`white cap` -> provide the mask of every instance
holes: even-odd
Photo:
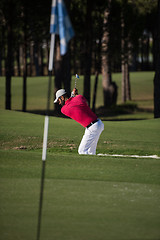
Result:
[[[66,95],[66,91],[63,89],[61,89],[57,91],[56,94],[56,100],[55,98],[54,103],[57,103],[59,98],[60,97],[64,95],[65,93]]]

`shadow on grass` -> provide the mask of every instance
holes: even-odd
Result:
[[[113,121],[124,121],[139,120],[143,120],[148,119],[147,113],[148,114],[152,114],[153,112],[154,111],[150,109],[146,109],[138,108],[137,104],[133,103],[127,103],[123,104],[114,106],[111,107],[106,109],[105,107],[100,107],[96,109],[96,114],[102,118],[104,122],[106,120]]]
[[[104,121],[124,121],[143,120],[148,119],[146,113],[153,113],[153,110],[149,109],[142,109],[138,108],[137,104],[133,103],[126,103],[124,104],[113,106],[109,108],[104,107],[100,107],[96,109],[96,115]],[[49,110],[47,115],[56,117],[65,118],[69,118],[67,117],[61,113],[60,108],[57,109],[53,110]],[[41,115],[46,115],[46,110],[27,110],[28,113],[36,114]]]

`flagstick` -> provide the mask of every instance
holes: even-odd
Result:
[[[54,52],[55,38],[55,34],[51,34],[51,40],[50,51],[49,66],[49,71],[52,71],[53,69],[53,64]]]
[[[47,152],[47,144],[48,136],[49,118],[49,110],[50,104],[51,86],[52,73],[53,65],[54,52],[55,38],[55,34],[52,34],[51,37],[50,51],[49,66],[49,73],[48,90],[48,97],[46,114],[45,118],[44,129],[43,143],[42,160],[42,167],[41,184],[40,192],[39,209],[38,218],[37,235],[37,240],[41,239],[40,238],[41,222],[42,209],[43,201],[44,178],[45,180],[45,167]]]

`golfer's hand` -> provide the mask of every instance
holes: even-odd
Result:
[[[73,91],[72,91],[75,96],[78,95],[78,89],[74,88]]]

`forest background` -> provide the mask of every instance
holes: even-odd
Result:
[[[160,1],[154,0],[104,0],[106,1],[98,0],[66,0],[65,2],[75,32],[75,36],[70,42],[67,53],[62,57],[60,54],[59,39],[56,35],[54,63],[54,71],[53,69],[55,91],[63,86],[69,93],[71,90],[71,76],[77,73],[84,76],[83,93],[90,105],[91,93],[91,75],[95,74],[95,87],[100,73],[102,75],[103,106],[107,109],[116,104],[118,91],[116,83],[112,79],[112,73],[121,72],[122,74],[121,86],[122,90],[122,102],[124,103],[131,100],[130,71],[155,71],[155,75],[153,80],[154,88],[154,117],[160,117]],[[50,35],[49,30],[50,24],[51,0],[44,1],[40,0],[29,1],[25,0],[1,0],[0,6],[0,76],[5,76],[6,80],[5,89],[5,109],[11,109],[12,98],[11,87],[12,76],[23,76],[23,105],[22,110],[26,112],[27,98],[27,76],[48,76],[48,63],[50,43]]]

